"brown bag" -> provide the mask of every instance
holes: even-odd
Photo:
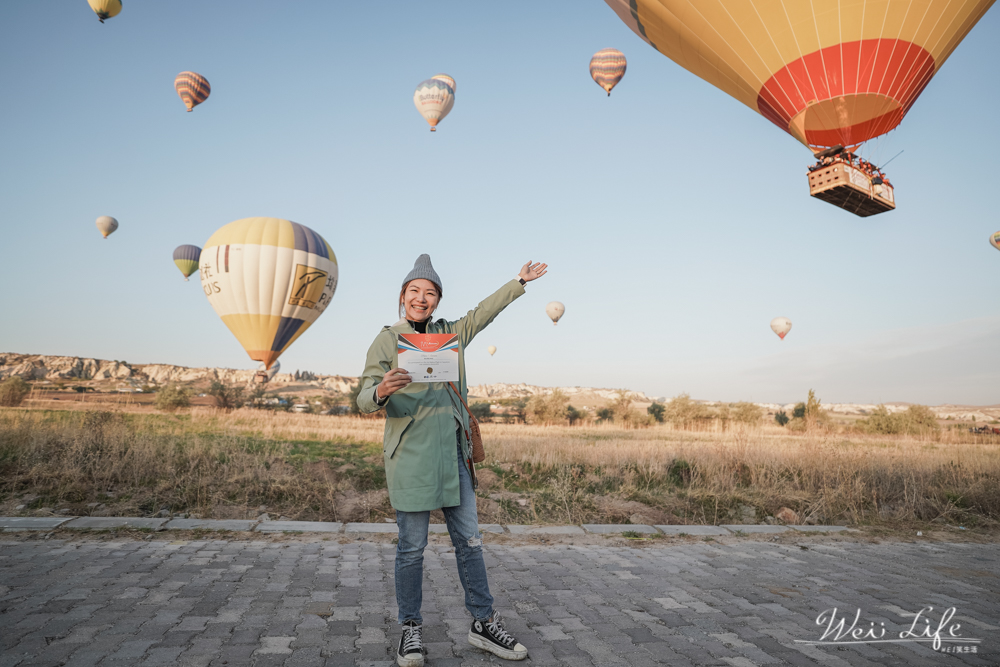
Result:
[[[448,382],[452,389],[459,398],[466,410],[469,416],[469,422],[470,428],[466,435],[472,446],[472,459],[473,463],[482,463],[485,459],[485,452],[478,422],[472,414],[470,409],[453,383]]]

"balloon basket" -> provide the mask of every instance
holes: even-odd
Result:
[[[893,187],[887,183],[882,183],[880,189],[871,183],[872,177],[856,167],[844,161],[833,162],[808,173],[810,195],[861,217],[866,217],[896,209]]]
[[[431,132],[436,132],[436,127],[432,126],[430,129]]]

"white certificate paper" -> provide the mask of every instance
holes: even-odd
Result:
[[[398,360],[397,367],[407,370],[413,382],[459,382],[459,338],[457,334],[399,334],[397,345]]]

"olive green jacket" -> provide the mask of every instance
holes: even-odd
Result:
[[[469,458],[469,445],[465,433],[468,428],[468,415],[447,383],[418,383],[414,382],[391,395],[385,407],[384,461],[391,504],[396,510],[414,512],[461,505],[455,431],[462,424],[461,443],[465,459]],[[524,287],[515,279],[506,284],[459,320],[452,322],[441,319],[428,323],[427,333],[459,333],[459,391],[467,399],[467,383],[464,359],[464,349],[503,309],[524,293]],[[404,318],[394,325],[383,328],[369,349],[357,404],[363,413],[373,413],[380,409],[374,398],[374,389],[388,371],[397,367],[397,333],[416,333]]]

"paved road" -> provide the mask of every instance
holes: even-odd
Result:
[[[585,545],[487,546],[492,587],[509,626],[530,650],[530,665],[712,665],[742,667],[754,665],[1000,665],[1000,553],[992,544],[812,543],[806,550],[792,544],[747,541],[733,544],[699,542],[642,548]],[[0,542],[0,667],[19,665],[259,665],[388,665],[398,636],[392,570],[394,545],[385,541],[308,541],[292,537],[282,542],[225,540],[183,541],[12,540]],[[466,643],[468,622],[450,548],[432,544],[425,558],[425,636],[430,667],[502,663]],[[928,605],[935,629],[944,609],[955,606],[956,634],[982,644],[943,644],[979,651],[944,655],[923,642],[816,646],[800,642],[820,639],[819,613],[834,607],[852,618],[860,608],[860,626],[885,623],[889,639],[913,625],[913,613]]]

